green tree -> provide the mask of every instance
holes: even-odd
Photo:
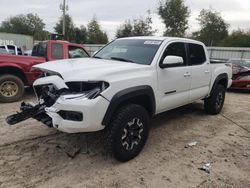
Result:
[[[132,25],[130,20],[126,20],[124,24],[120,26],[116,32],[116,37],[119,38],[133,36],[133,25]]]
[[[227,24],[221,16],[220,13],[212,10],[207,10],[203,9],[200,13],[200,14],[197,20],[199,21],[199,24],[201,28],[199,31],[193,33],[193,38],[203,41],[207,46],[216,46],[224,39],[228,36],[228,30],[229,24]]]
[[[241,29],[237,30],[236,30],[231,33],[233,34],[231,34],[220,43],[221,46],[230,47],[250,47],[250,30],[246,31],[240,30]]]
[[[87,38],[87,43],[90,44],[106,44],[108,42],[108,38],[106,32],[102,31],[100,26],[98,22],[95,17],[88,23],[87,30],[88,33]]]
[[[75,29],[75,25],[74,25],[72,17],[70,15],[66,14],[65,17],[65,34],[64,39],[68,41],[74,42],[75,38],[76,38]],[[63,17],[61,16],[58,22],[57,22],[55,27],[54,28],[55,32],[59,34],[62,34],[63,24]]]
[[[164,33],[164,36],[170,36],[179,37],[183,37],[185,34],[185,32],[188,28],[188,19],[190,15],[190,12],[187,6],[186,7],[183,0],[165,0],[160,2],[160,5],[158,9],[158,13],[162,19],[164,24],[165,24],[166,30]]]
[[[152,18],[150,12],[151,11],[148,11],[148,15],[145,19],[141,17],[142,18],[136,19],[132,20],[134,21],[128,20],[126,20],[124,24],[119,27],[116,33],[116,37],[119,38],[123,37],[136,36],[149,36],[153,35],[156,31],[157,30],[153,30],[152,25]]]
[[[75,36],[75,41],[73,42],[77,43],[81,43],[82,44],[87,42],[87,35],[88,35],[86,27],[82,25],[83,26],[78,27],[80,28],[76,27],[74,30],[75,34],[76,38]]]
[[[85,26],[76,27],[71,16],[67,14],[65,16],[65,34],[64,39],[71,42],[80,43],[86,43],[87,39],[87,30]],[[55,32],[60,34],[62,33],[63,23],[63,19],[61,16],[58,22],[57,22],[55,27],[54,28]]]
[[[42,19],[36,14],[34,14],[30,13],[26,15],[22,14],[14,16],[7,19],[1,23],[0,30],[2,32],[13,33],[29,35],[33,36],[35,40],[43,40],[43,39],[48,37],[47,34],[48,33],[44,30],[45,26],[45,25]]]

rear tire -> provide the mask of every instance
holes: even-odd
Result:
[[[113,119],[110,125],[106,129],[106,145],[109,152],[119,161],[125,162],[130,160],[137,156],[140,153],[144,146],[148,137],[149,131],[149,116],[147,111],[142,106],[135,104],[130,104],[120,108],[115,114]]]
[[[225,98],[225,94],[226,90],[224,86],[219,84],[220,85],[217,85],[215,89],[211,92],[211,94],[209,98],[205,99],[204,104],[204,108],[206,112],[207,113],[213,115],[219,114],[223,107]]]
[[[7,74],[5,75],[0,76],[0,102],[4,102],[5,103],[18,101],[23,95],[24,93],[24,84],[22,80],[19,77],[12,75]]]

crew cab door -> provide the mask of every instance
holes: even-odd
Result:
[[[175,108],[182,105],[187,104],[189,101],[189,92],[191,81],[191,67],[187,65],[187,56],[186,45],[182,42],[174,42],[167,44],[167,45],[160,59],[159,65],[160,64],[161,64],[166,56],[170,56],[171,55],[175,56],[179,56],[183,58],[184,62],[182,65],[168,67],[166,68],[162,68],[158,67],[158,90],[159,108],[156,110],[159,112]]]
[[[211,76],[210,64],[205,52],[204,47],[203,45],[191,43],[187,43],[188,49],[188,65],[190,66],[191,70],[191,77],[190,98],[190,102],[200,99],[204,97],[209,93],[209,89]]]

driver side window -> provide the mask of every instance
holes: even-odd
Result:
[[[185,44],[180,42],[176,42],[169,44],[165,50],[163,54],[161,60],[161,64],[165,58],[165,57],[170,56],[177,56],[182,57],[184,62],[183,65],[178,65],[181,66],[186,66],[187,64],[186,52],[185,48]]]
[[[68,55],[70,59],[73,58],[80,58],[89,57],[89,55],[83,50],[84,49],[76,46],[68,46]]]

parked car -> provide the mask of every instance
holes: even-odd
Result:
[[[233,80],[232,84],[231,89],[244,90],[250,90],[250,59],[231,59],[227,62],[232,63],[233,67]]]
[[[23,55],[23,53],[21,49],[22,48],[20,48],[15,45],[0,45],[0,49],[4,49],[9,53],[7,54],[18,55]]]
[[[19,100],[23,95],[25,86],[31,86],[32,84],[38,77],[42,73],[39,71],[32,71],[31,68],[34,65],[42,63],[49,61],[63,59],[71,58],[90,57],[89,53],[88,53],[81,44],[70,43],[66,41],[52,40],[47,41],[41,42],[34,46],[32,52],[32,56],[27,56],[19,55],[21,56],[13,55],[0,55],[0,102],[13,102]]]
[[[64,60],[36,65],[33,67],[46,73],[34,82],[33,86],[38,97],[38,104],[34,106],[22,102],[20,113],[9,116],[6,121],[10,124],[14,124],[32,117],[42,122],[46,125],[67,133],[92,132],[106,129],[106,146],[116,159],[123,161],[128,161],[139,154],[146,142],[149,132],[149,121],[151,117],[162,112],[203,99],[205,111],[209,114],[219,114],[224,104],[226,88],[231,86],[232,69],[231,65],[226,63],[216,63],[210,64],[208,53],[204,44],[195,40],[176,38],[152,37],[134,37],[114,40],[90,58],[71,60]]]

